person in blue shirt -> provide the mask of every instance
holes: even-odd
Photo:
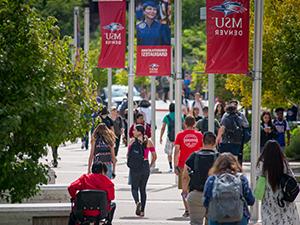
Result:
[[[276,128],[277,134],[277,140],[280,145],[282,150],[284,150],[285,146],[290,144],[290,128],[288,123],[284,118],[284,114],[283,116],[284,110],[283,108],[277,108],[275,111],[276,115],[276,119],[274,119],[273,123]],[[285,138],[287,134],[287,144]]]
[[[157,4],[153,1],[146,1],[143,5],[143,12],[144,18],[141,22],[137,24],[136,28],[137,32],[137,45],[155,46],[158,45],[170,45],[171,36],[171,32],[169,26],[165,24],[161,24],[158,20],[156,20],[158,9],[158,8]]]

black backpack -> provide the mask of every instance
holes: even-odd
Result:
[[[137,172],[141,170],[143,166],[144,160],[144,153],[145,145],[140,142],[136,137],[135,140],[132,144],[128,153],[127,158],[127,165],[130,169],[132,171]]]
[[[283,174],[280,180],[280,185],[283,196],[282,198],[277,197],[277,200],[280,207],[284,207],[285,206],[284,201],[291,202],[293,202],[296,198],[299,192],[299,187],[297,182],[294,177],[291,176],[286,174]]]
[[[209,170],[218,156],[218,152],[213,151],[213,150],[204,149],[195,153],[194,165],[194,169],[190,174],[191,179],[190,183],[192,187],[193,188],[199,191],[203,191],[205,183],[207,179]]]
[[[228,115],[227,119],[230,121],[230,125],[229,126],[225,126],[225,135],[230,142],[233,143],[237,143],[241,144],[243,141],[244,132],[243,130],[242,123],[242,119],[235,113],[231,113],[233,114]]]
[[[170,116],[171,115],[167,115],[168,121],[169,121],[168,130],[168,135],[167,135],[170,141],[173,142],[175,141],[175,120],[172,120]]]
[[[111,163],[112,161],[111,151],[111,147],[104,141],[102,137],[97,137],[95,144],[94,157],[94,161],[99,161],[103,163]]]

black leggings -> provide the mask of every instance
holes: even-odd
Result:
[[[135,203],[139,202],[139,193],[138,193],[140,190],[141,204],[141,211],[145,212],[144,211],[146,203],[146,197],[147,199],[146,192],[146,187],[147,183],[150,173],[150,169],[148,160],[145,160],[143,166],[143,167],[140,171],[136,172],[130,171],[131,181],[131,189],[132,195],[134,199]]]

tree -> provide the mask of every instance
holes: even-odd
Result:
[[[300,2],[296,0],[289,0],[284,2],[284,4],[279,0],[274,1],[269,1],[265,2],[264,19],[263,49],[262,98],[262,106],[269,108],[274,108],[279,106],[286,107],[292,102],[300,105],[300,81],[299,77],[300,71],[300,34],[300,17],[299,13],[300,9]],[[234,93],[234,95],[240,95],[243,103],[247,106],[251,106],[251,101],[252,91],[251,93],[252,82],[249,77],[240,77],[238,80],[237,77],[231,77],[226,80],[226,87]],[[250,43],[250,53],[252,53],[253,46]],[[251,32],[253,35],[253,27]]]
[[[61,28],[60,31],[63,36],[65,35],[72,36],[74,31],[73,30],[73,10],[76,6],[80,7],[85,5],[87,1],[85,0],[35,0],[32,2],[35,2],[34,7],[40,12],[43,17],[54,16],[57,20],[57,25]],[[83,20],[84,19],[80,20],[80,24],[83,25]],[[81,12],[81,15],[83,15],[83,12]]]
[[[31,197],[38,191],[37,185],[46,183],[47,167],[38,161],[47,150],[46,145],[56,146],[63,142],[80,136],[88,127],[88,120],[83,116],[89,114],[91,90],[88,80],[90,79],[88,71],[83,72],[82,63],[78,62],[76,68],[73,67],[70,57],[70,39],[66,38],[61,39],[59,29],[54,18],[43,19],[23,0],[18,1],[4,0],[0,3],[0,73],[1,77],[0,84],[1,101],[0,106],[0,124],[1,128],[0,135],[0,196],[14,202],[18,202],[25,198]],[[10,196],[4,194],[9,192]]]

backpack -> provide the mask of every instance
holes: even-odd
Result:
[[[206,150],[204,149],[195,153],[194,165],[194,169],[193,170],[190,174],[191,179],[190,183],[192,186],[192,188],[198,191],[203,191],[204,189],[205,183],[207,179],[209,170],[218,156],[218,153],[212,150]]]
[[[219,223],[232,222],[237,222],[242,220],[243,214],[243,206],[244,206],[241,176],[240,174],[235,175],[228,173],[224,173],[215,177],[212,193],[212,197],[209,203],[208,213],[208,217],[215,221]]]
[[[291,202],[293,202],[296,198],[299,192],[299,187],[297,182],[294,177],[291,176],[286,174],[283,174],[280,180],[280,185],[283,196],[282,198],[277,197],[277,199],[279,206],[283,208],[285,206],[284,201]]]
[[[167,135],[170,141],[173,142],[175,141],[175,120],[171,119],[170,115],[168,113],[167,117],[169,122],[168,129],[168,133]]]
[[[142,169],[144,161],[144,149],[145,147],[136,137],[135,140],[132,144],[128,153],[127,158],[127,165],[130,169],[131,171],[136,172],[140,171]]]
[[[105,143],[105,142],[101,136],[99,138],[98,136],[95,143],[94,158],[94,162],[97,161],[99,161],[105,164],[108,164],[112,162],[111,149],[109,145]]]
[[[230,121],[230,125],[229,126],[225,126],[225,135],[228,141],[228,142],[233,143],[241,144],[243,140],[244,130],[243,132],[242,122],[241,118],[235,113],[231,113],[233,114],[228,115],[227,119]]]

